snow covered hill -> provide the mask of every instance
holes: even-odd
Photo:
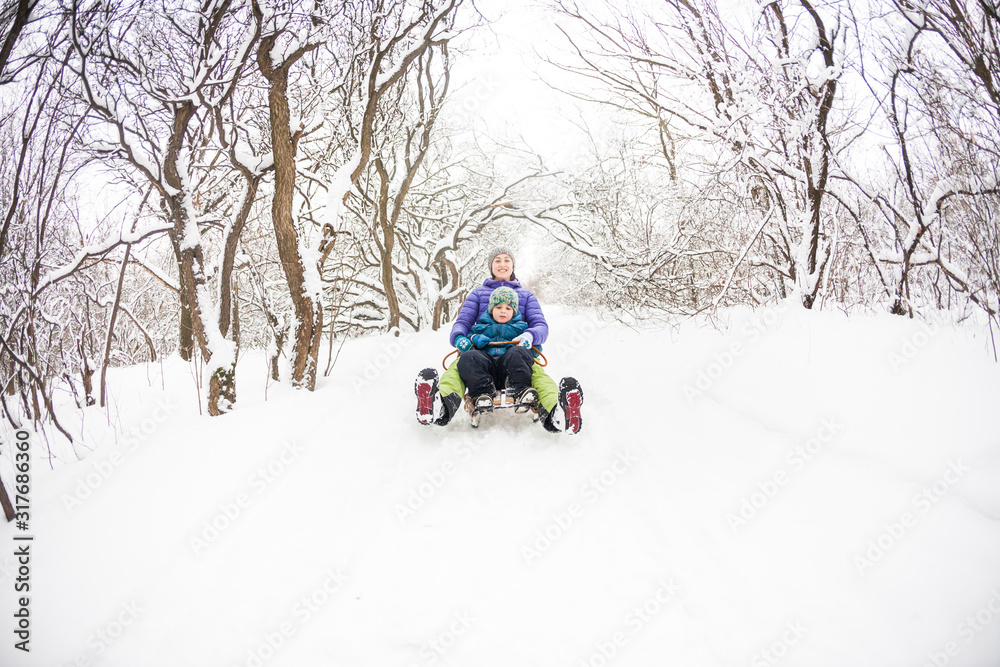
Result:
[[[221,418],[199,417],[189,366],[177,361],[121,370],[113,376],[120,435],[116,439],[99,409],[86,413],[90,452],[85,460],[50,470],[38,443],[33,461],[30,654],[17,650],[10,629],[0,644],[0,666],[196,667],[358,666],[579,667],[623,666],[995,667],[1000,661],[1000,369],[989,352],[989,335],[970,326],[930,325],[886,316],[853,318],[781,307],[733,314],[727,334],[691,325],[676,332],[636,329],[551,307],[550,373],[578,377],[585,388],[584,431],[576,437],[550,435],[523,415],[486,416],[477,432],[460,416],[448,428],[422,427],[414,419],[413,375],[448,352],[444,332],[375,337],[346,343],[334,370],[312,394],[265,382],[263,358],[249,353],[240,363],[238,410]],[[14,525],[0,526],[0,612],[12,628],[17,570]]]

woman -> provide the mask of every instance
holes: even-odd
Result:
[[[543,344],[548,336],[548,326],[537,298],[531,291],[521,285],[515,276],[513,255],[507,248],[496,247],[487,254],[491,277],[471,291],[464,302],[450,333],[450,343],[462,353],[474,348],[468,336],[473,325],[487,310],[491,294],[499,287],[510,287],[517,295],[518,310],[528,326],[526,330],[514,339],[526,349]],[[531,385],[537,392],[537,409],[543,425],[548,431],[577,433],[583,423],[579,412],[584,394],[574,378],[564,378],[558,387],[538,364],[532,364]],[[424,369],[418,377],[415,388],[418,398],[417,416],[420,423],[446,425],[460,409],[466,389],[460,377],[457,359],[438,381],[436,369]],[[560,411],[563,418],[557,418]]]

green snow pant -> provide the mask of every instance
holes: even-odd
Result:
[[[558,401],[558,388],[555,382],[538,363],[533,363],[532,368],[532,385],[539,394],[539,402],[547,412],[552,412]],[[439,379],[439,392],[442,397],[456,392],[461,399],[465,394],[465,386],[460,377],[458,371],[456,359]]]

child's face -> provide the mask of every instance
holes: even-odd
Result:
[[[499,304],[495,306],[491,314],[494,320],[499,323],[506,323],[512,319],[514,312],[510,305],[505,303],[503,304]]]

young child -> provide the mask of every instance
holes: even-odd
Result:
[[[537,391],[531,387],[533,356],[530,338],[522,337],[518,341],[504,345],[491,344],[503,341],[512,341],[520,336],[528,327],[518,309],[518,295],[511,287],[501,286],[491,293],[487,309],[471,328],[469,337],[474,349],[467,351],[460,356],[458,363],[458,372],[478,409],[491,410],[498,387],[507,387],[517,404],[529,406],[537,400]]]

